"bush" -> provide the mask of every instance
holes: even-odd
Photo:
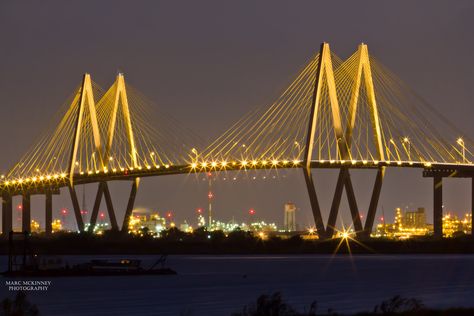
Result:
[[[0,316],[35,316],[39,315],[39,311],[37,307],[29,302],[26,298],[26,294],[24,292],[20,291],[13,300],[6,298],[2,301],[2,308]]]

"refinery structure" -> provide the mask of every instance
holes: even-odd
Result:
[[[171,212],[161,212],[140,208],[134,209],[128,223],[128,234],[140,236],[151,236],[157,238],[161,236],[163,231],[171,229],[178,229],[183,232],[192,234],[197,229],[208,231],[221,231],[227,234],[233,231],[247,231],[260,238],[265,239],[272,236],[287,238],[298,235],[306,239],[318,239],[317,230],[314,226],[303,226],[301,230],[297,220],[297,206],[291,202],[287,202],[282,206],[283,220],[280,226],[275,223],[254,219],[255,210],[250,208],[248,221],[237,221],[233,219],[226,221],[220,220],[216,217],[212,217],[201,209],[197,210],[196,219],[179,223],[175,221]],[[393,221],[389,221],[385,216],[381,216],[378,223],[371,234],[371,238],[381,238],[399,240],[433,235],[433,224],[428,222],[425,208],[419,207],[415,209],[397,208],[393,211]],[[442,219],[444,237],[450,238],[470,234],[472,227],[472,217],[470,213],[466,213],[462,216],[447,212]],[[52,228],[53,233],[75,231],[68,228],[66,217],[66,210],[60,210],[61,218],[53,219]],[[100,213],[99,221],[91,232],[95,234],[100,235],[111,229],[104,213]],[[357,234],[352,227],[343,227],[334,231],[333,238],[338,238],[346,233]],[[31,232],[37,234],[45,232],[39,222],[31,219]],[[86,224],[86,230],[89,232],[90,226]]]

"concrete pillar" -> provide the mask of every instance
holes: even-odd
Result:
[[[31,232],[31,210],[30,195],[27,193],[23,193],[22,198],[22,231],[25,232]]]
[[[434,197],[433,214],[434,236],[436,238],[443,238],[442,223],[443,212],[442,208],[443,204],[442,191],[442,176],[435,175],[433,179],[433,191]]]
[[[129,228],[129,224],[130,218],[131,217],[134,206],[135,199],[137,194],[138,186],[139,179],[137,178],[133,180],[132,186],[129,198],[126,211],[123,222],[121,230],[122,232],[127,233]]]
[[[473,222],[474,214],[474,177],[472,178],[471,179],[471,237],[473,237],[474,239],[474,225],[472,225],[474,221]]]
[[[47,191],[45,197],[45,231],[48,236],[52,234],[52,193],[51,191]]]
[[[12,231],[12,212],[13,214],[12,205],[12,196],[10,195],[4,195],[2,198],[2,230],[3,236],[7,238],[10,231]]]

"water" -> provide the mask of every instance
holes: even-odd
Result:
[[[372,309],[376,304],[397,294],[421,299],[429,307],[450,307],[455,306],[474,307],[474,255],[393,255],[342,256],[318,255],[213,256],[170,256],[167,264],[178,272],[177,276],[50,278],[52,285],[47,292],[29,292],[30,300],[38,306],[43,315],[165,315],[222,316],[240,310],[244,305],[255,301],[260,294],[280,291],[291,305],[301,310],[316,299],[319,311],[326,311],[329,307],[338,312],[347,313]],[[71,264],[87,261],[98,256],[64,256],[66,260]],[[4,284],[4,278],[0,288],[0,298],[13,295]],[[157,258],[153,256],[138,256],[146,267]],[[6,257],[2,256],[0,264],[2,270],[6,269]],[[106,258],[121,258],[121,256],[109,256]]]

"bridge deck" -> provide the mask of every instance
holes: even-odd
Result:
[[[212,172],[241,171],[303,168],[303,162],[299,161],[284,161],[261,161],[257,162],[253,161],[237,161],[225,163],[210,163],[182,165],[159,166],[151,167],[153,166],[125,169],[99,170],[85,174],[75,174],[73,178],[74,185],[102,182],[106,181],[129,180],[146,177],[182,174],[190,174]],[[342,168],[353,169],[378,169],[383,167],[404,168],[412,168],[423,169],[423,177],[429,177],[439,176],[446,177],[474,177],[474,165],[469,164],[432,163],[397,161],[324,161],[312,160],[310,166],[315,169],[338,169]],[[17,195],[27,192],[31,194],[43,194],[48,190],[54,190],[55,193],[59,188],[71,185],[69,179],[65,174],[57,175],[51,175],[6,181],[0,184],[0,191],[4,194]]]

